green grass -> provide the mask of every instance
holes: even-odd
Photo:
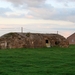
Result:
[[[75,75],[75,46],[73,45],[68,48],[61,48],[57,47],[47,48],[36,48],[32,49],[34,48],[26,49],[10,49],[0,50],[0,75]]]

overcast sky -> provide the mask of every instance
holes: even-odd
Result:
[[[9,32],[17,32],[21,31],[21,27],[25,28],[24,29],[24,32],[30,32],[45,33],[57,33],[58,30],[58,33],[66,37],[67,37],[73,33],[74,33],[75,27],[75,0],[0,0],[0,35],[2,35]]]

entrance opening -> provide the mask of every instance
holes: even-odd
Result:
[[[45,40],[46,44],[46,47],[50,47],[50,43],[49,40]]]
[[[46,43],[48,43],[48,40],[46,40]]]

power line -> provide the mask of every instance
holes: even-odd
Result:
[[[45,29],[41,30],[38,30],[30,29],[23,27],[13,27],[15,28],[9,27],[11,28],[0,28],[1,33],[2,32],[6,31],[4,32],[12,32],[10,31],[15,32],[13,31],[18,32],[23,32],[21,33],[26,32],[30,32],[43,33],[54,33],[59,34],[60,33],[61,34],[65,33],[63,31],[59,31],[59,33],[58,31],[50,30],[43,30]]]

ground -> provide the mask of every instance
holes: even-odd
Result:
[[[75,75],[75,46],[73,45],[68,48],[53,47],[51,48],[27,48],[23,49],[25,48],[19,49],[10,49],[0,50],[0,75]]]

